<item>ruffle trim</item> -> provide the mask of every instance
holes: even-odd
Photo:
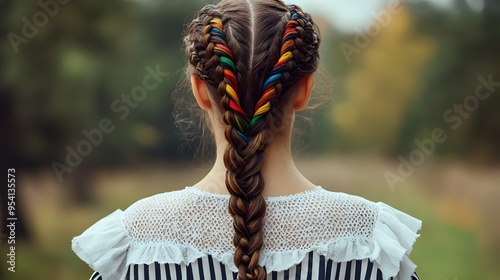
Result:
[[[131,240],[123,223],[124,213],[121,209],[116,211],[103,218],[90,227],[79,236],[72,239],[72,250],[95,271],[99,272],[103,279],[115,279],[120,280],[125,279],[126,274],[130,263],[127,259],[127,254]]]
[[[379,208],[378,217],[371,238],[351,238],[333,239],[325,244],[311,247],[305,250],[282,251],[278,252],[266,251],[261,252],[259,263],[269,271],[283,271],[303,261],[311,251],[315,251],[319,254],[336,262],[343,262],[354,260],[369,259],[375,263],[381,271],[384,279],[409,279],[417,267],[408,257],[416,240],[419,236],[418,232],[421,227],[421,221],[409,215],[380,202],[376,204]],[[123,211],[117,210],[92,226],[79,236],[74,238],[72,242],[75,253],[103,276],[103,279],[124,279],[128,268],[129,264],[176,263],[188,264],[195,261],[199,258],[210,254],[215,259],[223,263],[234,272],[238,271],[233,261],[233,252],[227,252],[223,254],[216,254],[189,246],[171,243],[132,243],[123,224]]]

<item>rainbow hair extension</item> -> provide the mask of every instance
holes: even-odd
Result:
[[[299,16],[296,12],[292,12],[291,20],[287,23],[284,34],[280,51],[280,57],[278,61],[274,66],[269,76],[264,83],[263,88],[263,93],[261,97],[255,105],[254,114],[250,122],[250,127],[265,114],[270,111],[272,104],[272,100],[276,98],[277,96],[276,84],[280,83],[282,77],[282,73],[289,70],[286,64],[294,57],[292,52],[295,48],[295,39],[298,35],[295,28],[299,25]]]
[[[236,76],[237,70],[234,61],[234,57],[230,49],[223,44],[217,43],[213,52],[219,56],[220,65],[224,70],[224,77],[226,81],[225,90],[230,99],[229,103],[229,107],[235,114],[236,130],[237,134],[247,142],[249,142],[245,132],[249,127],[246,114],[241,107],[241,105],[238,94],[238,84]],[[210,22],[212,28],[210,32],[212,36],[218,37],[225,41],[225,37],[223,31],[223,24],[221,18],[213,18]]]

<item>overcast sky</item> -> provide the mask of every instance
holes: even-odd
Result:
[[[314,0],[283,0],[289,4],[296,4],[300,6],[310,13],[320,14],[327,19],[337,28],[345,32],[356,32],[356,30],[363,30],[368,23],[382,10],[386,4],[393,0]],[[405,0],[410,2],[427,1],[439,8],[447,9],[453,6],[454,0]],[[466,0],[466,2],[470,7],[472,9],[478,12],[484,8],[484,0]]]

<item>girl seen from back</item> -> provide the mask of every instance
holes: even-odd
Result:
[[[206,177],[196,184],[181,190],[163,193],[139,200],[124,211],[118,210],[99,221],[73,240],[73,251],[95,271],[91,279],[115,280],[120,279],[336,279],[418,279],[415,264],[408,258],[421,226],[420,221],[381,202],[375,203],[360,197],[326,190],[309,181],[295,167],[291,152],[291,134],[295,112],[304,109],[309,101],[314,81],[313,74],[318,66],[320,36],[311,16],[295,5],[286,5],[279,0],[225,0],[202,8],[187,28],[184,40],[188,62],[187,71],[196,101],[205,114],[216,144],[216,159],[213,167]]]

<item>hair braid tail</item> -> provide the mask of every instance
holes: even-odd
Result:
[[[225,136],[229,143],[224,156],[224,161],[227,169],[226,176],[226,186],[231,195],[229,203],[229,211],[233,218],[233,224],[235,231],[233,242],[235,249],[234,261],[239,270],[239,279],[250,279],[261,280],[266,278],[266,272],[258,263],[260,250],[263,244],[263,235],[262,231],[266,206],[265,201],[261,194],[264,184],[260,171],[262,167],[262,149],[255,148],[257,142],[264,142],[258,139],[250,139],[245,133],[249,126],[247,117],[241,107],[238,91],[238,83],[236,79],[236,63],[233,55],[225,40],[222,17],[214,16],[210,21],[210,27],[206,30],[210,36],[210,43],[207,49],[207,54],[212,54],[219,58],[219,64],[214,71],[222,76],[217,89],[222,96],[221,103],[225,111],[223,118],[226,125]]]

